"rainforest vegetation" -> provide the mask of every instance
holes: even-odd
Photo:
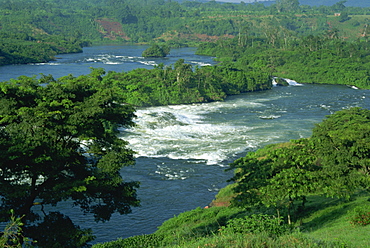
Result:
[[[56,79],[51,75],[13,79],[0,85],[0,141],[1,153],[0,172],[1,222],[11,220],[0,240],[0,245],[20,247],[27,243],[41,247],[86,247],[93,238],[90,230],[74,225],[68,217],[56,212],[43,215],[35,210],[70,199],[85,212],[94,214],[96,221],[107,221],[113,213],[125,214],[140,203],[135,194],[140,182],[125,182],[118,172],[122,167],[133,163],[133,152],[126,147],[126,142],[116,137],[117,128],[133,125],[134,106],[148,106],[224,100],[226,96],[251,91],[271,89],[271,76],[292,78],[303,83],[347,84],[370,89],[369,7],[348,7],[345,1],[339,1],[330,6],[300,5],[297,0],[278,0],[267,5],[258,2],[234,4],[229,3],[161,0],[0,0],[0,65],[51,61],[59,53],[81,52],[84,46],[101,43],[138,44],[154,44],[145,56],[166,55],[171,47],[198,46],[198,54],[214,56],[220,62],[217,66],[193,67],[181,59],[171,66],[157,65],[152,70],[138,69],[128,72],[106,72],[100,68],[92,69],[91,74],[76,77],[69,75]],[[186,212],[164,223],[154,234],[144,235],[97,245],[94,247],[138,247],[143,244],[149,247],[289,247],[347,247],[347,243],[322,240],[315,226],[325,227],[328,219],[337,217],[348,243],[360,247],[367,243],[358,238],[369,229],[370,210],[367,206],[369,174],[370,110],[354,108],[337,112],[316,126],[310,138],[272,145],[237,160],[230,165],[235,172],[230,186],[220,192],[219,197],[226,197],[230,207],[214,207]],[[343,220],[335,215],[339,211],[349,219]],[[307,231],[308,235],[301,233],[297,229]]]

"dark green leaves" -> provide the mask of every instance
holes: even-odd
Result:
[[[132,206],[138,206],[139,202],[136,197],[137,182],[124,182],[120,173],[123,166],[133,164],[133,152],[126,147],[127,143],[116,136],[117,128],[133,125],[134,109],[129,105],[124,103],[119,89],[101,82],[102,70],[93,70],[90,75],[78,77],[66,77],[56,80],[50,76],[41,78],[43,85],[39,85],[39,81],[34,78],[21,77],[17,80],[1,83],[0,99],[3,103],[0,107],[0,143],[1,153],[0,170],[1,176],[0,180],[1,212],[13,209],[18,216],[25,215],[24,222],[28,224],[37,219],[42,217],[32,211],[36,200],[42,205],[50,204],[55,205],[61,201],[70,200],[81,207],[85,212],[93,213],[97,221],[104,221],[109,220],[111,215],[116,212],[123,214],[129,213]],[[52,215],[60,219],[69,220],[57,215]],[[82,236],[90,233],[81,233]]]

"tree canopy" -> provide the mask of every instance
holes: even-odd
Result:
[[[0,195],[1,199],[0,212],[1,222],[9,219],[9,210],[14,210],[15,215],[23,218],[25,235],[38,241],[40,247],[51,247],[46,244],[51,240],[61,247],[74,247],[83,240],[86,242],[92,239],[91,231],[81,230],[72,224],[69,218],[57,212],[44,212],[44,205],[56,206],[60,201],[69,201],[73,205],[80,207],[83,212],[93,214],[96,221],[108,221],[113,213],[127,214],[131,211],[131,207],[140,205],[135,192],[140,183],[123,181],[121,167],[133,164],[133,151],[127,148],[127,142],[117,137],[117,127],[133,126],[134,110],[132,106],[124,103],[118,89],[101,84],[100,70],[93,70],[89,75],[77,77],[67,76],[56,80],[49,75],[39,79],[23,77],[0,84],[0,150]],[[72,239],[66,243],[68,239],[63,239],[63,230],[70,233],[72,229],[61,229],[56,231],[60,223],[67,223],[76,229],[76,235],[67,235]]]

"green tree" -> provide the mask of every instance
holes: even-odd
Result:
[[[309,139],[302,139],[295,141],[291,141],[289,144],[279,148],[267,149],[266,155],[259,152],[248,155],[248,159],[243,158],[238,160],[231,164],[231,168],[238,168],[233,180],[238,182],[234,190],[238,193],[234,200],[234,204],[243,206],[259,206],[274,207],[277,211],[279,216],[282,209],[286,214],[288,223],[291,224],[291,215],[296,210],[294,202],[299,200],[303,203],[298,207],[301,211],[304,207],[307,195],[313,193],[317,193],[319,189],[318,184],[318,174],[315,172],[319,169],[315,164],[316,158],[313,154],[313,147]]]
[[[330,196],[339,196],[348,197],[360,187],[368,188],[368,180],[370,172],[370,110],[358,108],[353,108],[345,110],[339,111],[334,114],[329,116],[322,122],[313,129],[312,140],[315,144],[315,152],[320,159],[321,173],[326,180],[322,187],[326,194]]]
[[[68,223],[68,218],[58,214],[44,212],[44,205],[56,206],[60,201],[69,201],[80,208],[86,213],[92,213],[97,221],[108,221],[113,213],[127,214],[131,211],[131,207],[140,205],[136,195],[137,182],[124,182],[120,171],[123,166],[133,164],[133,152],[126,147],[127,143],[115,135],[116,127],[133,125],[134,110],[130,105],[122,104],[123,100],[118,93],[120,90],[103,84],[94,70],[91,75],[74,78],[70,76],[55,80],[49,76],[44,76],[40,80],[23,76],[18,79],[0,83],[0,175],[0,195],[1,199],[0,212],[1,222],[9,219],[7,210],[14,209],[15,217],[23,217],[25,237],[36,238],[35,233],[41,233],[48,239],[46,232],[52,228],[45,228],[45,223]],[[72,247],[81,246],[81,240],[88,241],[92,238],[89,230],[79,230],[79,227],[74,226],[77,233],[69,245],[62,244],[58,247]],[[43,228],[41,232],[34,231],[38,228]],[[63,229],[57,234],[62,236]]]
[[[279,13],[280,12],[288,12],[297,11],[299,8],[299,1],[297,0],[276,0],[276,7]]]
[[[331,5],[332,10],[336,12],[340,12],[342,11],[347,7],[344,4],[348,1],[344,0],[341,0],[343,1],[340,1],[336,3],[332,6]]]

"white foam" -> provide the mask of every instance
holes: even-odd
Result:
[[[151,66],[156,66],[158,65],[154,62],[156,61],[138,61],[139,63]]]
[[[298,83],[294,80],[285,78],[282,78],[291,86],[303,86],[303,84]],[[273,86],[277,86],[277,84],[276,79],[279,77],[273,77],[272,80],[272,84]]]
[[[276,119],[282,117],[279,115],[260,115],[262,116],[258,116],[262,119],[268,119],[266,120],[272,119]]]
[[[284,79],[289,85],[294,86],[303,86],[303,84],[300,84],[295,81],[290,79],[284,78]]]
[[[110,64],[114,65],[119,64],[123,64],[123,62],[116,62],[106,61],[108,62],[104,62],[104,64]]]
[[[201,62],[195,61],[190,61],[191,64],[193,64],[201,66],[201,67],[206,66],[210,66],[213,64]]]
[[[218,114],[242,106],[246,106],[251,109],[264,107],[264,103],[237,100],[228,102],[217,102],[204,104],[182,105],[155,107],[140,109],[136,112],[137,117],[135,120],[137,126],[130,129],[124,130],[124,139],[130,142],[130,148],[137,152],[137,156],[146,157],[167,157],[173,159],[192,159],[204,161],[208,164],[213,164],[224,165],[223,161],[227,160],[230,156],[241,153],[248,147],[256,147],[264,138],[257,135],[253,132],[256,127],[250,127],[247,125],[236,125],[227,121],[215,123],[206,118],[210,113],[214,113]]]
[[[38,66],[43,65],[41,66],[45,65],[49,65],[54,66],[62,65],[59,63],[53,62],[50,62],[46,63],[33,63],[29,65],[36,65]]]
[[[100,54],[89,58],[84,58],[83,61],[84,62],[100,63],[116,65],[117,64],[122,64],[126,62],[133,62],[146,63],[150,65],[154,65],[155,63],[152,61],[141,61],[144,59],[141,57],[137,57],[120,55],[106,54]]]

